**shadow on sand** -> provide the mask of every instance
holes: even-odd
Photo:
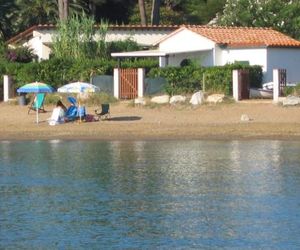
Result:
[[[141,117],[137,116],[122,116],[118,117],[113,117],[106,120],[110,121],[132,121],[141,120]]]

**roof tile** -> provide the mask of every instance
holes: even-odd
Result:
[[[238,27],[233,27],[211,26],[198,26],[184,25],[184,27],[209,39],[219,44],[227,45],[233,47],[254,47],[258,46],[277,47],[300,47],[300,41],[294,39],[284,34],[274,30],[270,28],[260,28]]]

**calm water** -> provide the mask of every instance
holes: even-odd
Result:
[[[0,249],[202,249],[300,249],[300,142],[266,141],[182,141],[112,142],[83,141],[36,141],[32,142],[0,142]]]

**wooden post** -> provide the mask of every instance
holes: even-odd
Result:
[[[205,73],[203,73],[202,87],[203,92],[205,92]]]

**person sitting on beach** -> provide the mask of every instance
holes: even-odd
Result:
[[[60,124],[65,122],[65,113],[67,109],[63,103],[59,100],[56,105],[56,106],[53,110],[51,117],[48,119],[49,125],[55,125]]]

